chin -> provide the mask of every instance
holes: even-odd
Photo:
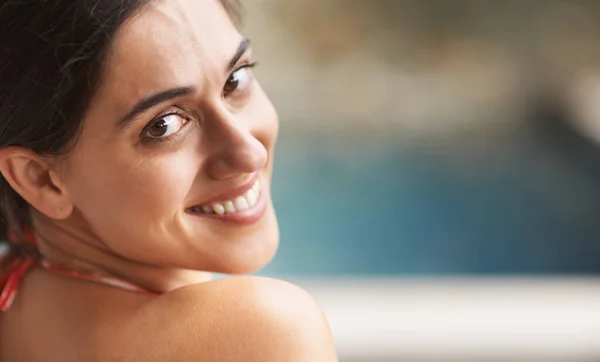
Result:
[[[270,255],[260,260],[258,258],[251,261],[238,262],[234,261],[226,264],[223,264],[221,268],[211,271],[220,274],[235,275],[239,275],[250,274],[254,273],[258,271],[267,265],[274,258],[275,252]]]
[[[274,257],[278,248],[278,238],[268,243],[268,246],[259,252],[252,252],[242,253],[242,255],[232,255],[226,258],[221,258],[208,267],[208,271],[223,274],[250,274],[256,272],[266,266]]]
[[[269,212],[264,216],[269,220],[264,220],[269,227],[264,228],[263,231],[259,232],[254,235],[241,238],[229,244],[226,250],[221,250],[218,254],[213,256],[206,267],[202,270],[223,274],[248,274],[256,272],[266,266],[275,257],[279,244],[279,232],[276,218],[274,212]]]

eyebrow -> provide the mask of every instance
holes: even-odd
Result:
[[[117,130],[120,130],[130,125],[136,117],[148,109],[153,107],[159,104],[174,98],[194,93],[198,90],[193,86],[188,86],[186,87],[178,87],[157,93],[141,100],[117,123]]]
[[[145,111],[159,104],[172,99],[197,92],[197,88],[193,86],[186,86],[184,87],[178,87],[159,92],[141,100],[121,119],[119,121],[116,126],[117,131],[127,127],[131,124],[136,117]],[[240,43],[235,53],[227,65],[226,72],[229,73],[235,66],[241,57],[247,52],[250,47],[251,42],[248,38],[244,38]]]
[[[229,62],[226,71],[226,73],[228,73],[233,70],[233,69],[241,57],[247,52],[251,45],[251,41],[247,38],[244,38],[239,45],[234,55],[230,61]]]

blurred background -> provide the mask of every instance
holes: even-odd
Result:
[[[252,38],[258,78],[280,112],[281,129],[276,153],[273,196],[280,222],[281,244],[277,258],[259,274],[294,280],[311,291],[327,312],[342,361],[530,361],[600,361],[600,221],[600,118],[600,1],[520,0],[246,0],[243,32]]]

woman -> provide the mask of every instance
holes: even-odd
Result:
[[[4,0],[0,6],[0,171],[2,175],[2,212],[15,248],[6,260],[0,300],[0,361],[336,361],[327,324],[317,305],[307,293],[290,284],[265,278],[235,277],[210,281],[207,272],[238,274],[255,271],[272,259],[278,244],[277,223],[268,191],[278,123],[276,112],[252,75],[251,42],[240,35],[229,18],[230,2],[214,0]]]

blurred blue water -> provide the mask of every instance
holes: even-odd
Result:
[[[600,273],[600,224],[595,220],[600,211],[600,193],[594,182],[571,175],[564,159],[543,157],[529,151],[513,150],[488,155],[474,164],[453,161],[448,155],[453,151],[440,145],[433,147],[407,147],[393,137],[294,133],[281,134],[276,154],[273,194],[281,228],[281,245],[277,257],[259,274],[274,275],[452,274],[529,273]]]

